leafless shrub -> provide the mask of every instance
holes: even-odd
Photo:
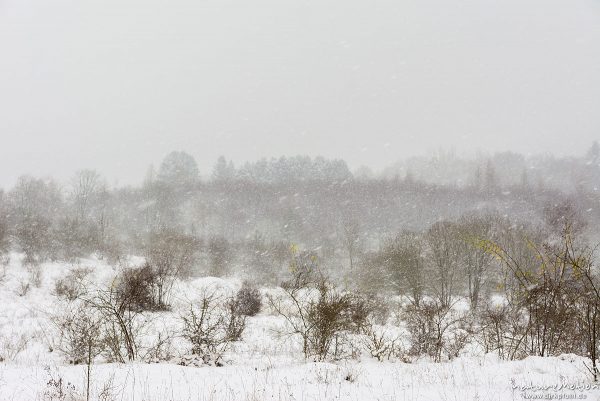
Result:
[[[459,323],[463,321],[464,317],[452,311],[451,305],[446,306],[440,300],[427,300],[422,302],[420,306],[410,305],[406,307],[403,316],[410,334],[411,344],[410,354],[414,356],[428,355],[436,362],[440,362],[444,355],[444,351],[448,351],[449,343],[448,335],[460,328]],[[452,354],[445,353],[447,357],[453,357],[457,352],[458,343],[451,346]]]
[[[122,261],[126,253],[125,246],[123,242],[117,237],[114,233],[113,235],[106,235],[102,236],[101,240],[99,253],[101,258],[105,258],[109,264],[117,264]]]
[[[348,253],[349,263],[350,270],[353,270],[355,255],[360,254],[362,246],[361,239],[362,230],[359,223],[356,219],[349,217],[351,218],[346,218],[342,224],[341,230],[341,238],[343,246]]]
[[[98,248],[98,227],[95,221],[88,218],[83,218],[80,216],[73,216],[69,215],[58,218],[51,230],[52,242],[52,259],[74,262],[80,258],[95,252]]]
[[[371,325],[365,330],[365,334],[362,342],[365,348],[373,358],[375,358],[380,362],[402,355],[402,350],[399,336],[390,334],[384,327],[376,327],[375,325]]]
[[[191,305],[188,314],[182,317],[184,327],[182,336],[192,344],[191,352],[193,357],[201,358],[203,364],[213,364],[221,367],[223,363],[222,358],[232,341],[239,339],[245,327],[245,317],[235,312],[235,301],[227,300],[212,293],[205,293],[198,305]]]
[[[21,280],[19,283],[19,285],[16,291],[17,295],[21,297],[26,296],[30,289],[30,283],[27,281]]]
[[[354,367],[350,366],[348,366],[344,375],[344,380],[351,383],[355,383],[359,378],[361,374],[359,370]]]
[[[548,204],[544,207],[543,212],[544,219],[551,232],[556,235],[563,237],[572,235],[576,236],[579,234],[586,228],[587,222],[579,210],[574,199],[564,199],[554,203]]]
[[[91,272],[91,269],[87,268],[77,268],[70,271],[69,274],[65,277],[56,281],[54,291],[57,296],[67,299],[69,301],[74,301],[86,292],[84,281]]]
[[[369,319],[373,317],[374,313],[375,304],[360,294],[355,292],[346,291],[340,294],[338,294],[346,298],[347,306],[347,312],[341,314],[344,315],[347,313],[348,320],[347,329],[348,330],[354,333],[362,333],[369,325]]]
[[[317,383],[329,385],[335,380],[339,377],[339,371],[331,369],[326,366],[322,366],[324,367],[317,368],[315,372],[315,378]]]
[[[26,349],[30,341],[30,337],[23,333],[20,334],[14,333],[7,336],[0,336],[0,362],[7,361],[14,361],[19,354]]]
[[[390,302],[383,297],[372,294],[365,298],[368,303],[368,307],[369,317],[368,315],[369,322],[380,325],[385,325],[388,321],[391,315]]]
[[[73,281],[71,277],[66,277],[55,282],[54,294],[59,297],[67,299],[68,301],[72,301],[78,298],[81,294],[78,287],[77,282]]]
[[[158,333],[157,337],[151,345],[146,347],[142,356],[141,359],[147,363],[158,363],[164,361],[171,361],[175,355],[175,351],[173,347],[173,340],[177,335],[166,328],[164,330]]]
[[[477,334],[476,338],[486,353],[491,352],[496,352],[500,358],[508,360],[521,359],[527,355],[526,346],[527,333],[529,329],[528,320],[526,315],[523,310],[510,304],[496,305],[486,302],[480,308],[478,315],[479,330]]]
[[[240,313],[239,306],[235,298],[231,298],[226,301],[227,315],[227,339],[230,341],[237,341],[241,340],[244,329],[245,331],[246,319],[246,315]]]
[[[324,281],[318,285],[318,299],[307,304],[306,318],[311,329],[308,336],[309,344],[309,352],[319,360],[325,360],[331,355],[335,357],[341,355],[339,347],[339,340],[343,338],[342,333],[358,333],[364,329],[369,312],[368,305],[361,297],[349,292],[342,293],[335,290]]]
[[[28,263],[26,266],[29,276],[29,282],[34,286],[38,288],[41,286],[43,273],[41,267],[42,266],[38,263]]]
[[[9,256],[10,245],[9,238],[8,219],[5,211],[3,205],[3,193],[0,193],[0,264],[8,264]]]
[[[96,397],[97,401],[113,401],[117,400],[117,392],[114,383],[114,376],[111,376],[107,381],[102,384],[102,386],[99,390]]]
[[[66,311],[53,317],[53,321],[59,331],[60,343],[60,349],[67,358],[69,363],[76,365],[85,363],[87,367],[85,378],[86,378],[85,399],[89,401],[90,399],[92,378],[91,380],[92,367],[95,357],[104,351],[105,344],[101,335],[103,322],[102,317],[97,310],[93,308],[87,303],[81,303],[76,306],[70,304]],[[51,380],[54,390],[61,390],[60,386],[62,381]]]
[[[284,241],[267,241],[263,235],[259,232],[255,232],[246,244],[246,254],[244,263],[248,268],[248,277],[246,278],[254,284],[277,284],[281,279],[281,267],[288,261],[290,245]]]
[[[52,372],[48,366],[45,369],[49,377],[43,395],[43,401],[81,401],[85,399],[77,390],[74,384],[69,382],[65,382],[61,376]]]
[[[311,354],[309,341],[310,337],[310,332],[312,329],[307,318],[307,305],[310,301],[311,291],[307,288],[288,289],[284,288],[285,294],[281,296],[269,294],[267,298],[270,308],[278,315],[284,318],[287,327],[281,334],[288,336],[293,336],[297,335],[301,337],[303,346],[303,353],[305,358],[309,358]]]
[[[474,332],[472,322],[465,315],[456,321],[456,324],[451,325],[444,341],[444,351],[449,359],[457,358],[460,356],[464,349],[470,342],[474,336]]]
[[[118,292],[114,285],[107,289],[98,289],[95,293],[83,300],[87,307],[94,309],[102,320],[101,335],[106,358],[110,361],[114,361],[122,363],[127,360],[131,361],[135,360],[138,355],[138,348],[140,337],[146,322],[142,319],[138,319],[140,312],[132,306],[135,303],[133,295],[124,296]]]
[[[77,306],[67,307],[65,311],[53,317],[53,321],[59,331],[60,339],[60,350],[66,357],[70,364],[91,364],[94,358],[104,351],[105,344],[102,341],[102,317],[95,309],[84,303]]]
[[[6,277],[7,269],[11,259],[9,254],[7,253],[3,253],[3,252],[0,248],[0,283],[2,283]]]
[[[214,236],[209,239],[207,246],[210,268],[210,273],[216,277],[220,277],[226,274],[232,259],[233,255],[229,241],[225,238],[220,236]]]
[[[284,283],[284,297],[269,296],[269,303],[272,309],[287,321],[287,335],[299,335],[303,342],[303,351],[305,358],[313,357],[317,360],[322,361],[330,357],[338,359],[355,354],[347,349],[352,344],[348,340],[347,333],[358,333],[364,328],[369,311],[368,305],[366,301],[353,293],[337,291],[322,278],[314,287],[310,278],[309,270],[299,269],[291,281]]]

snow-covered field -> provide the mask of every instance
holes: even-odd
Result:
[[[555,358],[530,357],[521,361],[505,362],[492,355],[472,355],[437,364],[426,360],[404,363],[399,361],[379,362],[367,355],[355,359],[332,363],[306,362],[302,356],[300,343],[291,338],[278,335],[282,320],[265,308],[259,315],[249,318],[243,341],[235,343],[225,357],[225,366],[186,367],[171,363],[146,363],[110,364],[98,359],[92,367],[91,386],[94,400],[170,401],[223,400],[432,400],[600,399],[600,391],[593,386],[583,358],[569,355]],[[20,265],[20,255],[13,254],[0,288],[0,401],[85,400],[87,366],[69,366],[57,346],[60,340],[51,318],[65,308],[66,302],[53,293],[56,280],[65,276],[73,267],[84,266],[93,268],[92,279],[99,284],[110,282],[117,272],[116,268],[96,260],[84,260],[74,265],[47,263],[42,266],[43,275],[40,287],[31,286],[24,295],[23,287],[29,279],[29,273]],[[209,288],[221,291],[235,291],[242,284],[236,279],[201,278],[177,283],[171,299],[172,311],[148,314],[147,342],[160,333],[177,332],[179,317],[203,289]],[[185,354],[188,344],[176,335],[165,352],[176,356]],[[56,391],[58,381],[63,391]]]
[[[578,360],[551,358],[529,358],[523,361],[506,363],[497,361],[493,358],[461,358],[450,363],[439,364],[427,363],[408,364],[365,361],[336,364],[322,363],[289,363],[273,361],[252,361],[219,368],[213,367],[194,368],[167,364],[147,364],[97,365],[93,367],[94,386],[97,394],[106,383],[111,387],[116,400],[144,400],[151,401],[174,400],[404,400],[514,400],[525,399],[530,395],[574,395],[578,397],[587,395],[589,399],[598,399],[600,392],[592,389],[588,390],[551,389],[536,391],[522,391],[520,386],[537,385],[557,386],[562,383],[585,385],[586,375]],[[42,363],[33,365],[3,364],[0,369],[0,392],[3,400],[27,401],[43,399],[49,375]],[[53,367],[52,375],[59,375],[79,389],[85,386],[85,367]]]

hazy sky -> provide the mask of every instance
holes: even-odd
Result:
[[[600,0],[209,0],[0,0],[0,186],[12,185],[19,174],[52,175],[64,180],[80,167],[96,168],[113,182],[130,183],[141,181],[150,162],[157,165],[169,150],[184,150],[195,156],[203,173],[207,174],[220,154],[239,162],[267,156],[306,154],[345,158],[353,168],[365,164],[377,169],[402,157],[444,147],[462,151],[511,149],[526,152],[582,153],[600,134]]]

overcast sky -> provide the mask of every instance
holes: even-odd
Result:
[[[113,182],[136,183],[142,179],[150,163],[157,165],[169,150],[184,150],[195,156],[203,173],[208,174],[217,157],[222,154],[238,162],[272,156],[306,154],[346,159],[352,168],[365,164],[378,169],[403,157],[444,147],[460,152],[507,150],[575,154],[583,152],[594,139],[600,139],[600,0],[168,0],[0,0],[0,186],[10,186],[21,173],[65,179],[80,167],[95,168]]]

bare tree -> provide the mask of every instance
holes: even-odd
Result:
[[[5,204],[5,197],[4,192],[0,189],[0,265],[4,265],[7,257],[8,252],[10,248],[9,237],[9,226],[7,212]]]
[[[342,230],[342,241],[345,248],[348,254],[350,266],[350,269],[353,270],[354,264],[354,260],[357,254],[360,250],[360,239],[361,231],[359,223],[354,219],[348,219],[343,223]]]
[[[172,229],[164,229],[150,233],[146,245],[145,254],[147,262],[154,273],[154,280],[157,291],[156,298],[156,302],[159,307],[166,307],[169,294],[176,278],[190,273],[190,269],[195,261],[195,256],[198,246],[198,242],[195,237],[189,236]]]
[[[71,181],[71,196],[76,212],[77,218],[83,221],[87,218],[90,205],[94,200],[93,198],[96,196],[102,185],[100,175],[94,170],[85,169],[77,171]]]
[[[495,168],[492,160],[488,160],[485,169],[485,189],[488,194],[494,194],[498,189],[498,181]]]
[[[217,161],[213,169],[212,174],[212,181],[222,184],[226,184],[235,178],[236,174],[236,170],[234,165],[232,161],[227,162],[224,156],[220,156]]]
[[[457,235],[457,227],[455,223],[444,221],[433,224],[427,231],[425,237],[428,246],[429,254],[432,270],[432,289],[438,298],[443,307],[448,307],[451,303],[451,297],[456,294],[457,276],[459,271],[460,251],[460,241]]]
[[[26,256],[25,262],[29,264],[36,264],[48,258],[52,252],[51,233],[53,218],[61,208],[62,202],[62,196],[55,182],[24,176],[19,178],[17,184],[9,194],[9,212],[17,244]]]
[[[208,246],[208,250],[211,273],[216,276],[221,276],[226,273],[228,266],[230,265],[233,254],[229,241],[225,238],[221,236],[214,236],[209,239]]]
[[[576,299],[576,306],[578,322],[578,328],[580,332],[580,338],[585,348],[581,351],[587,355],[591,361],[591,365],[588,368],[592,374],[594,381],[598,381],[600,373],[598,365],[598,358],[600,349],[600,276],[598,270],[598,266],[594,265],[595,259],[595,249],[585,248],[579,250],[574,246],[570,246],[567,256],[568,262],[573,268],[574,277],[580,281],[579,295]]]
[[[528,353],[540,356],[547,356],[567,352],[574,352],[574,345],[568,337],[568,333],[575,331],[576,321],[576,307],[582,288],[579,269],[575,269],[574,261],[579,261],[580,257],[568,229],[563,235],[560,242],[548,243],[536,243],[526,238],[522,239],[534,255],[533,269],[529,264],[529,260],[511,250],[491,241],[487,242],[486,249],[500,259],[516,285],[511,288],[508,300],[525,310],[528,318],[528,324],[524,339]]]
[[[581,214],[576,205],[574,200],[570,199],[566,199],[555,203],[548,204],[544,207],[543,216],[547,225],[550,229],[552,234],[559,236],[563,236],[567,235],[576,236],[580,234],[586,228],[586,221],[582,218]]]
[[[459,236],[462,241],[462,246],[460,250],[463,267],[466,274],[468,294],[472,310],[476,310],[481,294],[482,286],[487,276],[488,270],[493,263],[494,259],[493,255],[488,252],[480,245],[482,241],[486,241],[493,238],[494,222],[494,216],[488,216],[480,217],[476,216],[467,216],[460,219],[458,225]]]
[[[390,277],[390,281],[395,288],[409,294],[412,303],[419,306],[423,298],[425,291],[425,270],[424,245],[422,238],[419,234],[412,232],[404,231],[392,240],[388,240],[382,249],[379,256],[381,263],[386,269]]]
[[[157,180],[167,184],[189,189],[189,187],[195,184],[198,180],[199,171],[195,159],[187,153],[182,151],[175,151],[168,154],[163,160],[159,168]]]

